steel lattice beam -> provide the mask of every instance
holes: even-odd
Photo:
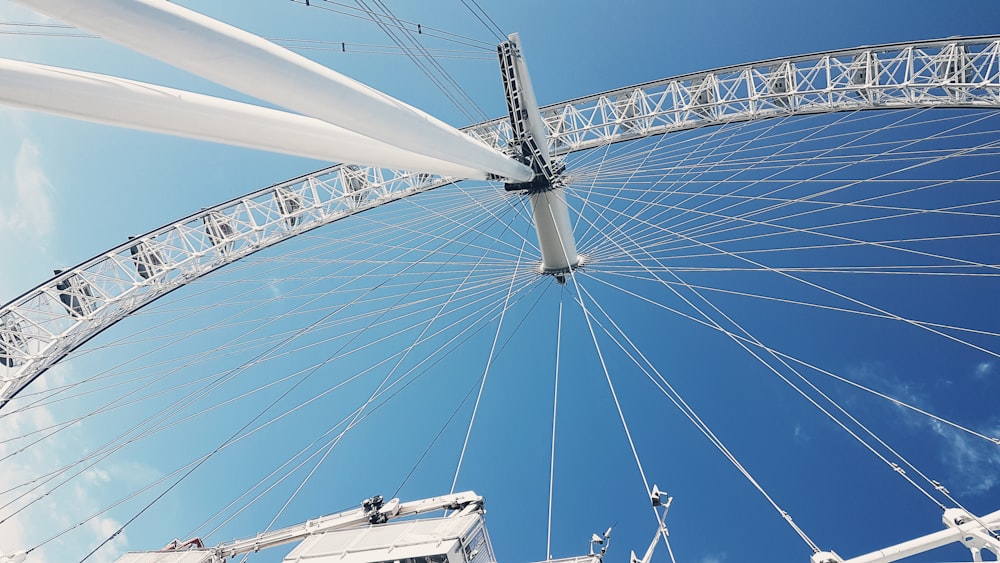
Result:
[[[379,205],[451,183],[450,178],[342,164],[266,188],[187,217],[122,244],[56,276],[0,308],[0,406],[73,349],[137,309],[179,287],[222,266],[298,234]],[[553,153],[558,155],[621,141],[716,124],[800,114],[886,108],[944,107],[1000,108],[1000,37],[980,37],[855,49],[761,62],[650,82],[542,108]],[[465,128],[466,132],[504,151],[512,135],[507,120],[495,120]]]
[[[1000,106],[1000,37],[990,36],[877,46],[770,60],[681,76],[610,91],[542,108],[553,154],[559,155],[620,141],[726,123],[802,114],[860,110],[929,107],[974,107],[995,108]],[[469,128],[486,138],[508,128],[498,119]]]

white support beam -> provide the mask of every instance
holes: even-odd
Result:
[[[992,540],[992,549],[998,549],[999,542],[988,533],[1000,529],[1000,511],[996,511],[975,519],[967,515],[960,519],[960,523],[953,521],[955,514],[965,512],[955,509],[951,509],[945,512],[944,518],[947,529],[932,533],[867,554],[845,560],[843,563],[890,563],[930,551],[952,543],[963,543],[968,547],[983,542],[990,543],[984,536]],[[988,530],[982,529],[984,524]]]
[[[90,121],[336,162],[345,162],[431,173],[458,178],[486,179],[482,171],[416,154],[313,118],[253,105],[110,76],[0,58],[0,103],[49,112]]]
[[[512,69],[520,104],[517,109],[523,113],[526,129],[522,134],[530,136],[540,152],[539,156],[547,167],[552,165],[546,127],[540,116],[540,112],[533,86],[520,42],[519,34],[513,33],[507,37],[512,49]]]
[[[556,275],[560,281],[565,280],[564,276],[580,265],[581,260],[576,247],[567,203],[565,197],[565,190],[557,188],[529,194],[530,203],[542,258],[541,269],[542,273]]]
[[[409,151],[517,181],[528,181],[532,175],[530,169],[428,114],[253,34],[164,0],[16,0],[26,7],[90,31],[137,51],[230,88]]]
[[[121,563],[136,561],[173,561],[222,562],[239,555],[301,541],[309,537],[333,531],[356,529],[386,522],[392,519],[418,515],[441,510],[455,510],[447,518],[458,518],[482,510],[483,498],[471,491],[463,492],[402,503],[396,498],[383,503],[381,497],[375,497],[364,502],[359,508],[328,515],[280,529],[262,533],[243,539],[239,539],[212,547],[194,547],[176,551],[170,547],[159,552],[151,552],[127,554],[117,561]],[[200,538],[183,543],[201,545]],[[5,563],[2,553],[0,553],[0,563]]]
[[[453,516],[465,515],[471,511],[482,509],[483,498],[471,491],[459,493],[400,503],[399,499],[391,499],[383,506],[368,510],[361,508],[325,516],[296,525],[221,545],[213,549],[217,555],[224,558],[299,541],[309,536],[335,530],[339,530],[368,525],[376,515],[385,517],[378,522],[383,523],[391,519],[417,515],[445,509],[456,511]]]
[[[515,145],[519,147],[522,159],[528,162],[535,174],[533,181],[527,184],[508,184],[507,189],[527,190],[533,214],[533,219],[542,257],[541,272],[555,276],[560,283],[565,282],[565,276],[579,265],[581,261],[577,251],[565,195],[557,179],[558,173],[551,158],[546,126],[541,116],[517,33],[508,35],[508,41],[499,47],[500,64]]]

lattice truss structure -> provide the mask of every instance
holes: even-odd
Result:
[[[768,61],[671,78],[575,100],[542,109],[550,130],[554,153],[561,154],[640,137],[712,125],[790,115],[871,109],[930,107],[996,107],[1000,101],[1000,41],[994,37],[889,45],[817,54]]]
[[[61,273],[0,308],[0,406],[74,348],[133,311],[188,282],[222,266],[291,237],[372,207],[451,183],[452,178],[352,165],[338,165],[243,196],[200,212],[136,238]],[[1000,107],[1000,37],[980,37],[845,50],[763,62],[672,78],[604,93],[542,108],[553,154],[560,155],[611,143],[710,125],[799,114],[870,109],[930,107]],[[467,127],[464,131],[512,155],[510,124],[504,119]]]

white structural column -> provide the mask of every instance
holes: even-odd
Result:
[[[428,114],[253,34],[163,0],[16,0],[27,7],[98,34],[134,50],[223,85],[286,108],[413,152],[518,181],[531,179],[530,169]]]
[[[560,188],[529,194],[536,231],[538,236],[542,260],[541,268],[544,273],[557,274],[567,273],[580,264],[580,258],[577,252],[564,191]]]
[[[71,70],[0,58],[0,103],[18,106],[103,123],[337,162],[344,162],[432,173],[448,177],[486,179],[486,174],[482,171],[416,154],[313,118],[272,109],[110,76]]]
[[[508,35],[508,42],[500,47],[501,66],[515,144],[519,145],[523,158],[529,161],[536,176],[532,186],[527,188],[542,257],[541,272],[562,276],[580,264],[564,191],[556,180],[557,175],[551,158],[545,123],[542,119],[525,61],[522,55],[518,33]]]
[[[508,36],[509,43],[512,48],[512,60],[513,72],[519,98],[519,108],[523,113],[525,118],[524,125],[525,130],[523,134],[530,136],[540,151],[539,155],[546,165],[551,165],[550,149],[547,137],[545,124],[542,120],[540,111],[536,96],[533,90],[533,84],[524,58],[518,33],[513,33]]]

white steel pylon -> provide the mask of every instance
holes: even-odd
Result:
[[[16,0],[27,7],[95,33],[129,48],[238,91],[419,155],[480,171],[479,177],[491,174],[515,181],[528,181],[532,175],[529,168],[433,117],[413,107],[258,36],[164,0]]]
[[[508,191],[525,191],[529,197],[542,258],[541,272],[555,276],[561,284],[565,281],[565,276],[583,262],[577,252],[564,191],[561,186],[559,176],[565,167],[552,160],[545,125],[540,113],[526,65],[521,50],[518,34],[508,35],[508,41],[499,45],[498,50],[502,75],[514,139],[513,146],[519,150],[521,161],[531,167],[534,175],[531,181],[505,184]]]
[[[485,173],[472,168],[420,155],[314,118],[231,100],[105,75],[0,58],[0,103],[113,125],[329,161],[381,166],[461,178],[485,178]]]

